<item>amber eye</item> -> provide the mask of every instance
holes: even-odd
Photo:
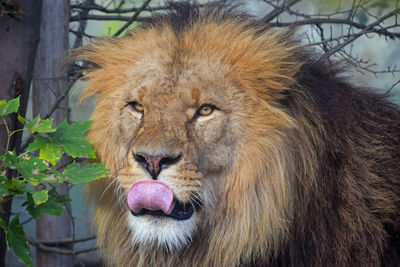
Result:
[[[132,110],[137,112],[139,113],[143,113],[144,111],[144,109],[143,105],[140,104],[136,102],[129,102],[128,105]]]
[[[197,114],[200,116],[206,116],[211,115],[216,108],[216,107],[210,104],[204,104],[198,109]]]

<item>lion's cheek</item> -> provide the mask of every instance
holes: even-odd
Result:
[[[205,176],[212,175],[220,175],[232,166],[235,158],[237,147],[238,147],[235,139],[230,136],[223,136],[216,142],[210,143],[200,142],[196,148],[197,160],[196,160],[198,167],[202,172]]]

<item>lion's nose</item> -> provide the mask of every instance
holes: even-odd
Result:
[[[147,170],[154,180],[156,180],[158,176],[162,169],[164,169],[179,162],[181,158],[181,153],[177,156],[173,156],[166,154],[158,155],[154,155],[154,156],[146,154],[146,153],[139,152],[137,153],[133,153],[133,155],[135,159],[141,166]]]

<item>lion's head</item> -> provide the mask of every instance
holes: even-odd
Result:
[[[100,244],[105,249],[107,258],[118,266],[153,264],[208,265],[234,265],[254,257],[270,256],[285,238],[293,212],[291,179],[296,175],[288,170],[295,170],[296,161],[288,151],[296,150],[289,138],[298,138],[292,133],[297,123],[278,105],[283,92],[289,88],[299,67],[296,43],[286,33],[271,29],[231,11],[227,13],[215,9],[202,12],[195,7],[178,4],[171,14],[157,18],[120,39],[106,38],[88,46],[80,52],[92,66],[86,76],[90,85],[84,95],[97,95],[97,104],[92,118],[93,122],[88,137],[98,152],[100,158],[112,172],[112,176],[89,186],[92,197],[97,203],[96,222]],[[181,8],[190,8],[192,12],[182,15]]]

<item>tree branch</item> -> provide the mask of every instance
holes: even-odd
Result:
[[[113,37],[117,37],[118,36],[128,28],[137,18],[142,11],[148,6],[151,1],[152,0],[146,0],[143,4],[135,13],[118,31],[113,34]]]
[[[92,251],[98,250],[98,247],[92,247],[78,250],[68,249],[56,247],[49,246],[45,245],[34,238],[30,236],[26,236],[26,240],[32,245],[36,247],[38,249],[46,252],[50,252],[67,255],[76,255],[89,252]]]
[[[400,38],[400,33],[395,33],[387,31],[387,27],[379,29],[374,28],[382,21],[372,27],[369,25],[365,25],[358,23],[355,22],[348,19],[321,18],[309,18],[311,19],[300,20],[302,21],[284,22],[274,22],[268,23],[272,26],[278,27],[297,26],[307,25],[326,24],[339,24],[352,26],[359,29],[363,30],[367,30],[368,32],[372,32],[380,34],[387,36],[392,39],[396,38]]]
[[[263,20],[261,21],[268,22],[272,20],[276,17],[295,4],[301,0],[285,0],[281,7],[278,7],[274,5],[274,9],[260,20]],[[267,2],[270,4],[273,4],[271,3]]]
[[[85,31],[87,24],[87,20],[81,20],[80,19],[79,24],[77,31],[75,32],[76,38],[76,39],[72,47],[72,49],[78,48],[78,47],[82,45],[82,40],[84,35],[85,37]],[[89,10],[83,10],[78,13],[78,16],[87,16],[89,12]],[[94,2],[94,0],[85,0],[85,3],[90,4]]]
[[[83,20],[101,20],[108,21],[112,20],[119,21],[130,21],[132,17],[116,15],[99,15],[87,14],[89,15],[85,15],[79,16],[80,15],[71,16],[70,18],[70,22],[78,21]],[[149,20],[149,18],[143,17],[138,17],[134,19],[136,20],[134,21],[144,22]]]
[[[399,13],[400,12],[400,8],[396,8],[396,9],[379,18],[379,19],[372,23],[367,26],[366,28],[344,42],[343,43],[336,46],[331,49],[326,53],[319,58],[321,59],[326,59],[340,50],[361,36],[367,33],[372,31],[373,28],[388,18]]]
[[[75,31],[71,29],[68,31],[72,33],[75,35],[79,36],[80,37],[84,37],[93,38],[95,37],[84,32],[81,32]],[[80,46],[74,46],[76,45],[72,46],[75,48],[77,48]]]
[[[78,4],[76,5],[71,5],[71,9],[73,9],[94,10],[108,14],[118,14],[125,13],[136,12],[140,9],[135,7],[131,8],[122,9],[120,8],[112,9],[108,9],[102,6],[95,4],[88,5],[86,4]],[[151,12],[156,11],[161,11],[167,9],[167,7],[163,6],[159,6],[155,7],[147,7],[142,10]]]
[[[54,112],[57,108],[60,103],[68,96],[69,92],[72,88],[74,84],[82,75],[83,74],[79,73],[75,75],[70,82],[68,87],[62,95],[60,96],[49,110],[49,112],[42,118],[44,119],[48,119]]]
[[[400,85],[400,80],[399,80],[393,84],[384,94],[386,96],[390,94],[391,94],[393,88],[397,86],[399,83]]]
[[[37,242],[47,246],[57,246],[66,244],[75,243],[85,242],[91,240],[96,239],[96,236],[86,236],[88,237],[83,237],[74,239],[72,238],[68,238],[52,240],[36,240]]]

